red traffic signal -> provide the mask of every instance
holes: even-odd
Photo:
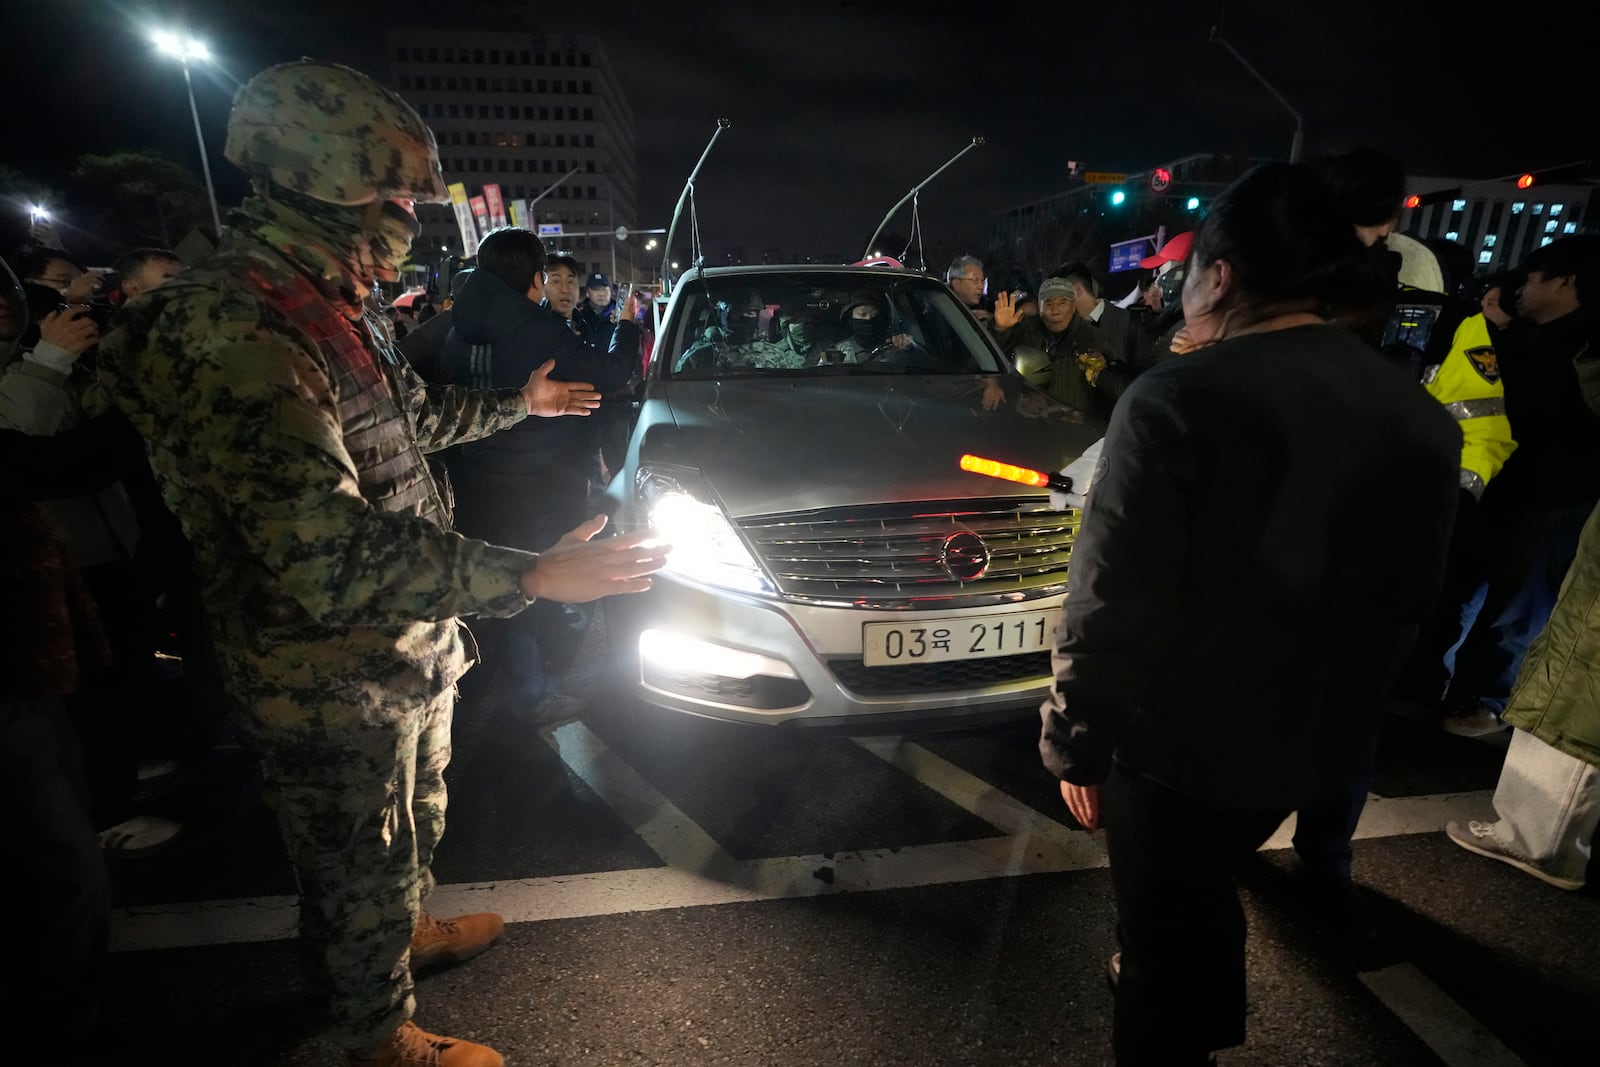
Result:
[[[1524,173],[1517,179],[1516,184],[1519,189],[1526,189],[1532,186],[1535,181],[1534,175],[1530,173]]]

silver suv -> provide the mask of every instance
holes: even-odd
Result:
[[[1036,707],[1048,689],[1051,637],[1067,585],[1067,563],[1080,517],[1051,509],[1044,492],[962,471],[964,452],[1051,472],[1076,458],[1098,435],[1082,416],[1025,384],[944,284],[921,275],[880,267],[711,268],[683,276],[663,316],[624,467],[609,487],[619,528],[655,527],[675,550],[651,592],[607,604],[613,640],[641,699],[665,708],[729,721],[902,727],[910,719],[957,720]]]

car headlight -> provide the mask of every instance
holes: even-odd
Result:
[[[672,549],[664,569],[668,572],[711,585],[749,592],[770,593],[774,588],[698,473],[686,469],[641,467],[636,479],[636,491],[648,517],[648,523]]]

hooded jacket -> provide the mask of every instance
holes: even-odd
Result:
[[[552,376],[558,380],[590,382],[601,393],[615,392],[627,382],[635,365],[640,335],[636,323],[619,323],[606,351],[585,343],[557,313],[530,300],[491,272],[479,270],[465,283],[452,308],[452,326],[443,351],[442,374],[444,381],[479,388],[521,388],[535,370],[552,358],[557,361]],[[492,438],[478,441],[462,450],[461,459],[467,466],[482,466],[501,474],[530,473],[580,460],[578,454],[594,442],[584,418],[532,419]]]

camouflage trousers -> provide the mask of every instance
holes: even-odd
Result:
[[[261,716],[244,716],[243,726],[260,755],[267,802],[276,813],[300,886],[300,932],[308,960],[330,984],[333,1037],[345,1048],[360,1048],[379,1042],[414,1013],[409,948],[422,902],[432,889],[431,858],[445,826],[446,792],[443,773],[449,761],[454,687],[442,695],[410,703],[399,693],[380,715],[365,707],[330,704],[306,711],[294,729],[275,728]]]

